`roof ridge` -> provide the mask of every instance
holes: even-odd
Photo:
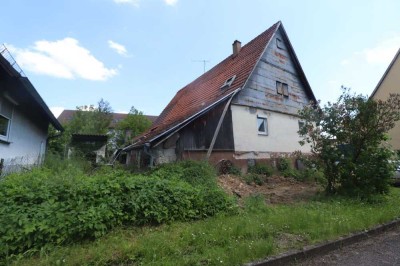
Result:
[[[179,124],[187,118],[192,116],[202,110],[206,110],[210,106],[235,90],[244,86],[249,77],[271,39],[282,23],[278,21],[244,45],[240,49],[236,55],[230,54],[209,70],[178,90],[174,96],[158,117],[151,128],[138,137],[140,143],[144,143],[145,141],[159,137],[170,128]],[[231,78],[233,75],[235,78],[230,85],[225,90],[221,90],[221,87],[227,79]]]

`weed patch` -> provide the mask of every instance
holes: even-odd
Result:
[[[0,182],[0,248],[0,258],[28,251],[33,252],[49,248],[55,245],[63,245],[79,241],[99,238],[115,227],[123,225],[152,225],[176,221],[186,221],[207,218],[222,212],[234,212],[236,206],[233,200],[217,187],[214,173],[211,167],[203,163],[193,163],[189,162],[161,168],[147,175],[132,175],[122,170],[102,169],[91,175],[86,175],[69,167],[56,164],[53,169],[48,168],[34,169],[29,172],[9,175]]]

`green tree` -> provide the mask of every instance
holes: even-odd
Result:
[[[107,134],[108,132],[109,126],[112,120],[112,109],[109,103],[101,99],[98,103],[96,107],[94,105],[84,106],[77,107],[77,111],[74,115],[72,119],[67,125],[67,126],[72,133],[87,134]]]
[[[118,123],[116,127],[117,131],[117,145],[120,146],[127,144],[135,137],[139,135],[149,128],[152,123],[147,117],[143,115],[143,113],[132,106],[126,118],[122,120]]]
[[[328,102],[324,107],[320,108],[318,103],[311,104],[303,108],[299,113],[301,117],[305,122],[299,133],[302,138],[301,144],[310,144],[314,159],[313,164],[321,167],[328,181],[326,189],[328,193],[339,193],[364,198],[377,194],[387,193],[388,189],[388,182],[393,172],[393,165],[389,162],[393,153],[385,142],[387,138],[387,131],[394,127],[396,121],[400,120],[400,94],[392,94],[387,101],[375,101],[364,96],[351,94],[350,90],[342,87],[343,93],[335,103]]]
[[[71,141],[72,134],[76,133],[83,134],[107,134],[110,123],[112,119],[112,109],[110,105],[107,101],[101,99],[96,106],[92,105],[86,106],[82,106],[76,107],[77,111],[69,122],[63,125],[64,131],[61,136],[57,137],[51,137],[49,140],[49,150],[53,152],[58,154],[65,155],[66,147]],[[54,128],[50,127],[49,130],[49,136],[55,136],[60,134]]]

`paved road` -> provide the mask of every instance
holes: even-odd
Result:
[[[343,248],[339,250],[333,251],[325,255],[304,261],[295,265],[304,265],[316,266],[322,265],[326,266],[331,265],[349,266],[358,265],[368,266],[391,265],[400,265],[400,227],[396,228],[365,240]]]

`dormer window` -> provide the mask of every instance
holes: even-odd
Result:
[[[235,79],[236,75],[235,75],[231,77],[224,82],[224,83],[221,87],[221,89],[224,89],[229,88]]]

